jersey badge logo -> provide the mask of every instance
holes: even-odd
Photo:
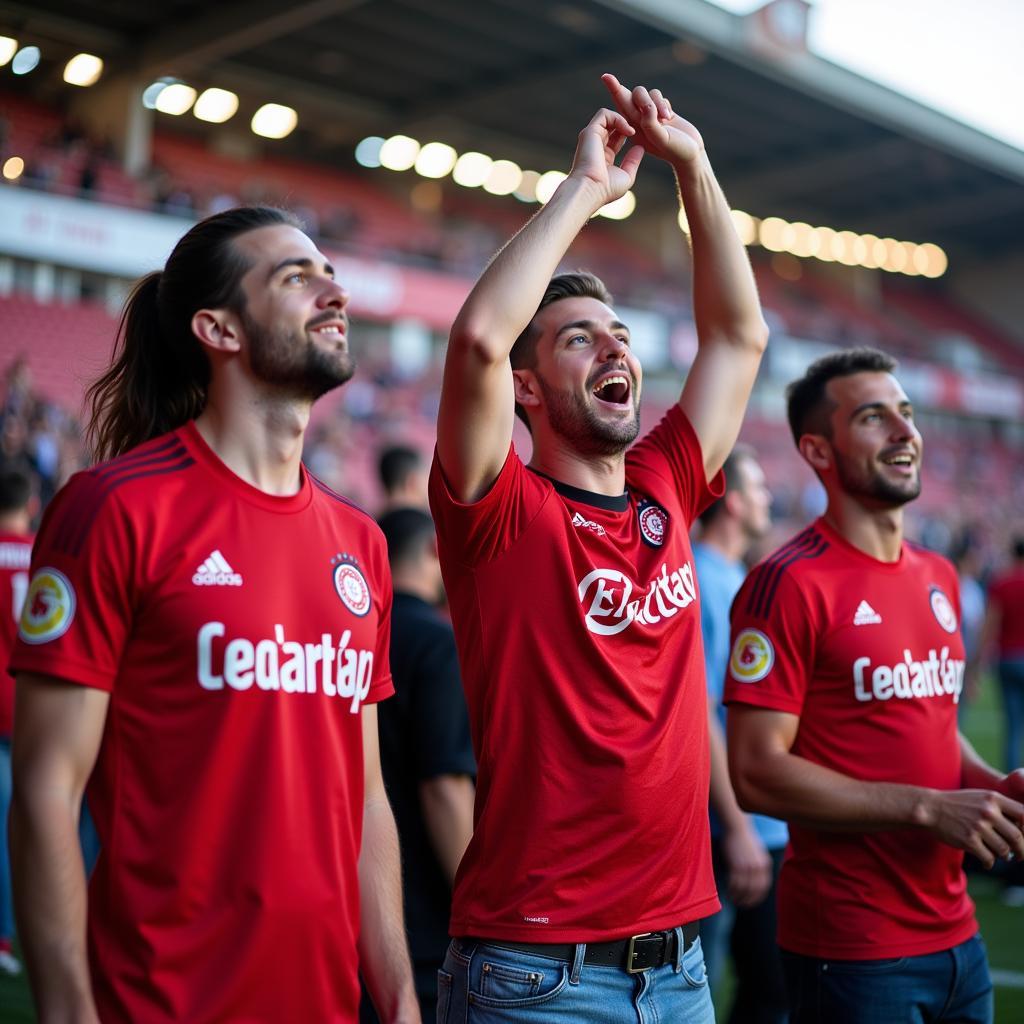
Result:
[[[589,520],[582,516],[579,512],[575,512],[572,519],[572,525],[577,529],[582,528],[587,529],[599,536],[606,536],[606,531],[604,527],[597,523]]]
[[[881,616],[869,605],[867,601],[862,600],[858,606],[854,615],[853,624],[857,626],[872,624],[880,624],[882,620]]]
[[[765,678],[771,670],[775,659],[774,648],[769,638],[761,631],[747,627],[739,633],[734,643],[729,663],[730,675],[739,683],[755,683]]]
[[[929,592],[929,602],[932,611],[941,628],[948,633],[952,634],[956,632],[958,627],[957,617],[954,608],[945,593],[937,586],[932,586]]]
[[[346,554],[337,554],[331,559],[334,588],[345,607],[357,617],[364,617],[369,613],[372,603],[370,588],[363,573],[352,557]]]
[[[638,518],[642,540],[651,547],[659,547],[663,545],[669,517],[666,511],[655,503],[645,500],[638,504]]]
[[[76,607],[76,597],[72,583],[64,574],[54,568],[44,567],[36,571],[29,585],[20,621],[19,632],[21,639],[30,644],[43,644],[58,638],[68,630],[74,618]]]
[[[242,586],[243,578],[241,574],[235,572],[219,550],[215,548],[198,568],[192,577],[192,583],[197,586]]]

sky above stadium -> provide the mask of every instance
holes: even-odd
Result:
[[[809,45],[815,54],[881,83],[1024,150],[1024,65],[1019,54],[1024,34],[1024,0],[812,0]],[[733,13],[743,14],[763,6],[764,0],[710,0]]]

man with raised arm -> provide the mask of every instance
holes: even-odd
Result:
[[[720,490],[719,468],[733,445],[767,339],[751,270],[698,134],[657,90],[627,89],[609,74],[604,78],[617,110],[601,109],[580,134],[571,172],[546,205],[500,252],[476,285],[453,326],[445,369],[430,495],[467,695],[479,770],[475,832],[456,879],[451,927],[454,938],[439,979],[439,1024],[483,1020],[497,1010],[507,1021],[713,1021],[696,922],[718,907],[712,876],[707,818],[708,772],[706,702],[697,590],[687,532],[694,518]],[[637,445],[641,368],[602,282],[587,273],[552,276],[577,234],[600,208],[631,188],[644,151],[671,164],[692,230],[695,315],[701,344],[678,405]],[[533,458],[526,467],[510,444],[517,411],[533,433]]]
[[[420,1021],[402,923],[397,837],[379,766],[376,703],[393,692],[388,656],[392,594],[384,538],[369,517],[314,478],[300,460],[313,401],[352,377],[346,291],[323,254],[284,211],[255,207],[225,211],[197,223],[179,240],[163,269],[143,277],[128,299],[112,366],[92,387],[92,438],[102,463],[74,476],[52,502],[39,531],[13,665],[17,678],[12,845],[19,928],[41,1024],[299,1021],[357,1024],[360,967],[384,1023]],[[85,783],[103,849],[87,890],[76,828]]]
[[[779,879],[779,931],[793,1024],[868,1024],[923,1021],[991,1024],[992,984],[962,866],[965,849],[990,868],[997,857],[1024,857],[1024,771],[1001,774],[984,763],[957,730],[957,706],[963,687],[965,663],[956,568],[946,560],[903,539],[903,506],[919,495],[922,442],[908,397],[894,375],[895,360],[876,349],[848,349],[819,359],[788,389],[788,415],[794,442],[827,491],[827,511],[751,571],[732,606],[732,647],[727,684],[729,762],[735,792],[744,809],[789,820],[791,844]]]

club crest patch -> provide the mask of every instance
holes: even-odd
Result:
[[[356,563],[347,556],[338,555],[333,560],[333,583],[337,594],[346,608],[358,617],[364,617],[369,613],[372,603],[370,588],[363,573]]]
[[[763,679],[772,669],[775,657],[773,645],[768,637],[759,630],[748,628],[740,632],[734,643],[729,664],[730,675],[737,681],[743,683],[755,683]]]
[[[647,545],[658,548],[663,545],[667,529],[669,516],[665,510],[655,503],[645,500],[638,505],[638,519],[642,539]]]
[[[73,585],[64,574],[54,568],[44,567],[36,571],[29,585],[20,619],[19,632],[21,639],[30,644],[43,644],[58,638],[68,630],[74,618],[76,607],[76,597]]]
[[[948,633],[952,634],[957,631],[958,623],[956,613],[950,601],[943,591],[938,586],[932,586],[929,592],[929,602],[932,611],[941,628]]]

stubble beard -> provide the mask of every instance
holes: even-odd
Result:
[[[601,419],[594,409],[578,394],[552,388],[538,375],[537,380],[544,399],[548,421],[553,431],[561,437],[576,451],[584,455],[605,456],[622,454],[638,435],[640,427],[638,405],[635,388],[631,388],[633,416],[628,420],[609,422]]]
[[[354,375],[355,365],[347,350],[328,351],[314,344],[305,332],[266,329],[243,312],[241,317],[249,342],[249,355],[252,372],[257,379],[278,389],[289,398],[312,401],[347,382]]]
[[[885,507],[895,508],[900,507],[916,499],[921,493],[921,480],[919,467],[914,479],[901,483],[889,481],[878,471],[863,473],[854,470],[844,456],[837,454],[837,472],[844,491],[854,497],[867,498]]]

